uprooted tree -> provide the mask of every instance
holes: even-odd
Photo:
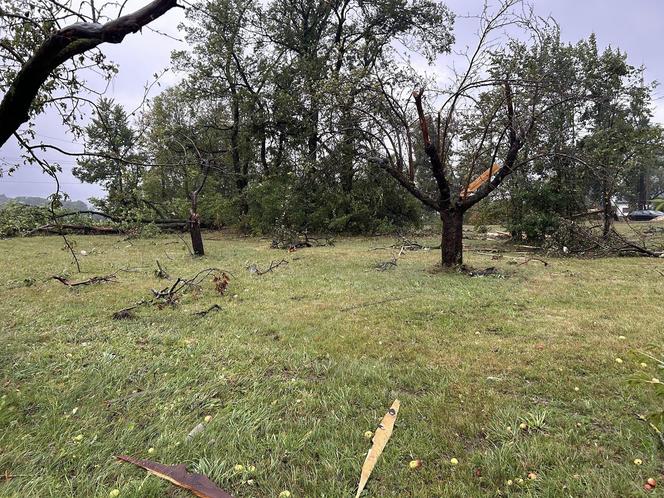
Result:
[[[476,49],[468,58],[468,68],[458,78],[433,119],[425,110],[424,89],[412,93],[423,146],[424,157],[417,157],[417,150],[409,137],[412,132],[407,110],[408,102],[399,107],[397,98],[384,88],[383,94],[394,113],[405,117],[391,120],[397,125],[388,130],[404,138],[390,138],[387,146],[381,138],[382,155],[372,158],[409,192],[427,206],[439,213],[442,224],[442,266],[449,267],[460,265],[463,260],[462,228],[465,212],[495,191],[512,172],[530,161],[552,153],[539,147],[536,134],[537,127],[547,114],[562,103],[578,98],[578,87],[571,82],[559,82],[556,71],[566,47],[561,43],[557,26],[541,22],[514,9],[519,2],[512,0],[503,2],[495,15],[482,14],[479,40]],[[495,31],[509,26],[523,28],[529,39],[507,38],[502,46],[496,47]],[[422,182],[412,164],[426,165],[433,181]]]

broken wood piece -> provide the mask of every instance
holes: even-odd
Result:
[[[358,498],[364,489],[373,470],[377,462],[392,434],[394,426],[400,406],[400,402],[397,398],[393,403],[391,407],[381,421],[373,437],[373,444],[369,451],[362,467],[360,479],[356,496]]]
[[[497,173],[500,168],[498,164],[494,164],[486,170],[479,176],[469,184],[467,188],[462,193],[460,197],[464,199],[469,195],[475,192],[483,185],[491,179],[494,173]]]
[[[200,498],[233,498],[231,495],[222,490],[206,476],[187,472],[186,466],[182,464],[171,466],[162,464],[148,460],[142,460],[123,455],[117,455],[117,459],[134,465],[142,468],[152,474],[168,481],[177,486],[188,490]]]

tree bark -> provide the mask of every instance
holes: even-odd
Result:
[[[603,236],[605,239],[608,238],[611,232],[613,224],[614,213],[612,207],[611,201],[611,197],[610,193],[605,190],[603,193]]]
[[[460,209],[450,209],[440,213],[442,224],[442,238],[441,242],[442,260],[442,266],[449,268],[458,266],[463,263],[463,221],[464,211]]]

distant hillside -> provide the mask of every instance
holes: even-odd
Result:
[[[18,203],[33,206],[47,206],[50,202],[47,198],[21,196],[12,198],[8,197],[3,194],[0,194],[0,209],[6,204],[12,201]],[[68,210],[77,211],[90,209],[84,201],[65,201],[62,206]]]

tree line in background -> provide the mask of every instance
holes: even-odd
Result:
[[[462,263],[462,225],[466,217],[480,223],[504,223],[518,239],[541,240],[555,229],[559,220],[597,210],[602,217],[604,237],[611,234],[617,197],[641,209],[664,191],[662,129],[652,122],[653,84],[645,83],[644,68],[629,65],[626,54],[616,49],[599,50],[594,35],[575,44],[563,43],[556,23],[538,18],[515,0],[504,0],[496,10],[479,15],[477,45],[466,54],[466,66],[444,84],[415,70],[411,61],[431,63],[452,49],[454,16],[445,5],[434,0],[334,0],[315,2],[308,0],[207,0],[189,5],[184,30],[189,49],[173,54],[173,64],[184,76],[181,82],[158,95],[137,119],[110,99],[98,100],[91,123],[80,131],[87,147],[73,173],[83,181],[103,184],[108,196],[93,201],[97,209],[115,220],[188,219],[195,251],[203,253],[200,227],[232,226],[255,234],[286,230],[309,232],[382,233],[411,228],[440,218],[443,228],[441,261],[450,266]]]

